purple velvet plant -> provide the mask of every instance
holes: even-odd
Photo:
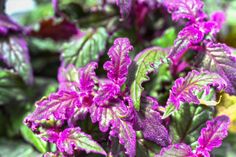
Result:
[[[199,93],[204,92],[207,96],[213,88],[217,91],[224,91],[230,94],[236,94],[235,73],[236,64],[235,57],[230,53],[230,48],[223,44],[216,42],[216,35],[220,30],[224,21],[224,16],[222,12],[217,12],[208,17],[203,10],[204,3],[199,0],[164,0],[164,1],[149,3],[148,7],[153,5],[166,8],[168,12],[172,14],[173,21],[181,21],[185,23],[185,26],[179,33],[172,48],[163,48],[155,47],[147,48],[137,55],[133,61],[129,55],[133,48],[128,38],[116,38],[113,43],[108,52],[109,60],[104,63],[103,68],[107,73],[107,78],[97,76],[95,71],[98,67],[98,62],[92,61],[85,66],[78,68],[72,64],[67,65],[63,64],[59,69],[58,74],[59,87],[57,91],[37,101],[35,110],[25,118],[25,124],[36,134],[45,141],[56,144],[56,152],[48,152],[43,156],[71,156],[80,155],[84,152],[98,154],[106,156],[115,156],[124,155],[132,157],[137,156],[137,151],[138,143],[143,140],[147,140],[159,146],[161,150],[157,157],[210,157],[211,151],[215,148],[220,147],[222,140],[227,136],[230,119],[226,116],[219,116],[207,121],[199,133],[196,147],[181,141],[178,143],[174,143],[170,135],[169,123],[171,122],[171,115],[179,110],[181,105],[186,105],[193,104],[197,105],[201,104],[201,98],[199,98]],[[162,64],[178,65],[182,61],[182,57],[191,49],[196,51],[196,68],[187,73],[187,75],[176,79],[170,91],[168,99],[164,105],[158,103],[157,99],[144,94],[142,84],[150,79],[148,74],[158,70]],[[116,3],[119,7],[123,18],[131,13],[132,1],[121,1],[117,0]],[[11,27],[7,30],[0,27],[1,31],[4,35],[9,31],[16,30],[16,27]],[[116,144],[120,146],[118,151],[111,147]],[[86,130],[82,124],[84,122],[91,128]],[[55,5],[56,11],[58,13],[57,1],[53,1]],[[145,3],[141,1],[138,3]]]

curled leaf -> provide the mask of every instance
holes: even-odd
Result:
[[[72,116],[74,112],[74,109],[78,103],[79,97],[79,95],[75,92],[61,91],[56,92],[58,93],[54,93],[50,95],[50,96],[46,98],[42,98],[40,101],[36,102],[36,107],[35,111],[26,117],[25,122],[33,131],[37,131],[36,130],[41,123],[43,123],[43,121],[51,119],[52,117],[57,120],[66,120]]]
[[[162,148],[160,154],[156,155],[155,157],[195,157],[195,156],[192,151],[191,147],[183,143],[179,144],[177,144],[171,145],[165,148]]]
[[[82,150],[87,152],[85,153],[96,153],[104,155],[106,155],[106,153],[102,147],[96,142],[91,138],[91,136],[81,131],[82,130],[78,127],[74,128],[70,128],[66,129],[62,132],[59,133],[58,139],[56,143],[59,150],[68,154],[73,155],[73,153],[77,150]]]
[[[203,40],[204,36],[204,32],[201,29],[200,30],[198,25],[191,25],[186,27],[180,31],[177,37],[174,42],[174,46],[171,52],[169,57],[178,57],[184,54],[192,45],[197,44]]]
[[[196,56],[197,60],[196,65],[201,68],[203,68],[212,72],[218,73],[226,82],[227,84],[225,91],[230,94],[236,94],[236,68],[236,59],[231,53],[230,49],[225,44],[215,43],[210,42],[206,44],[206,48],[205,53],[198,53],[200,54]]]
[[[162,63],[166,63],[168,61],[166,58],[167,54],[164,49],[162,49],[158,47],[153,47],[144,50],[137,55],[134,60],[135,62],[135,67],[132,68],[135,68],[130,70],[135,70],[135,78],[132,83],[130,91],[131,93],[131,97],[134,103],[136,110],[139,110],[140,106],[140,101],[141,95],[143,90],[142,83],[149,80],[148,74],[158,69],[159,67]]]
[[[163,2],[166,7],[167,7],[169,13],[170,12],[172,15],[172,19],[175,21],[177,21],[181,19],[187,19],[191,21],[192,22],[194,22],[205,17],[205,15],[202,10],[203,10],[203,5],[204,5],[202,1],[200,0],[164,0]]]
[[[221,116],[219,116],[210,121],[207,121],[206,126],[206,127],[201,130],[201,135],[198,139],[197,155],[198,154],[203,154],[207,157],[210,157],[209,152],[213,150],[215,148],[220,147],[221,143],[222,145],[222,141],[228,134],[228,128],[230,123],[230,119],[227,116],[223,115]]]
[[[190,72],[189,72],[185,78],[178,78],[175,82],[170,92],[170,95],[167,102],[168,105],[172,104],[178,109],[181,102],[185,102],[198,104],[200,103],[199,99],[196,94],[198,93],[196,92],[200,92],[205,90],[206,94],[209,94],[210,86],[215,86],[219,89],[218,90],[224,89],[226,87],[226,83],[218,74],[214,73],[204,72],[199,72],[194,70]]]

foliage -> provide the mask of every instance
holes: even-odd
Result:
[[[46,157],[101,156],[117,157],[128,156],[186,157],[235,156],[236,152],[235,143],[235,130],[236,62],[234,35],[236,31],[234,22],[235,2],[204,0],[96,0],[35,0],[35,7],[32,11],[11,15],[4,14],[4,1],[0,2],[0,151],[0,156],[42,156]]]

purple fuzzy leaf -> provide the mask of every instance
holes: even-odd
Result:
[[[139,122],[139,126],[142,131],[144,138],[148,140],[152,141],[161,146],[166,146],[170,144],[170,141],[167,129],[163,126],[161,122],[162,122],[160,114],[158,112],[151,109],[146,109],[144,116],[145,117],[138,117],[140,118],[138,124]]]
[[[22,28],[16,23],[9,18],[8,16],[1,14],[0,17],[0,34],[1,36],[5,36],[9,34],[10,33],[18,33],[22,32]]]
[[[181,19],[187,19],[193,22],[197,21],[197,20],[205,18],[206,15],[204,14],[202,10],[203,8],[203,2],[200,0],[164,0],[164,4],[167,8],[169,13],[173,14],[172,15],[172,19],[175,21],[177,21]]]
[[[172,104],[178,109],[181,102],[185,102],[199,104],[200,102],[197,96],[197,92],[199,92],[205,90],[207,95],[209,92],[211,84],[213,86],[215,86],[220,90],[226,87],[226,83],[219,75],[215,73],[203,72],[198,72],[194,70],[190,72],[189,72],[185,78],[178,78],[175,82],[170,92],[170,94],[169,98],[167,102],[168,105]]]
[[[126,81],[126,77],[128,73],[128,68],[131,63],[131,60],[128,54],[133,48],[130,44],[130,41],[126,38],[118,38],[114,40],[114,45],[109,49],[108,54],[111,60],[112,61],[109,61],[105,62],[104,67],[105,70],[108,71],[108,75],[107,73],[108,78],[118,85],[120,86]]]
[[[122,18],[125,18],[129,16],[132,6],[132,0],[116,0],[116,4],[120,9],[120,13]]]
[[[205,154],[206,157],[210,157],[209,153],[207,153],[213,150],[213,149],[221,146],[222,142],[222,141],[228,134],[228,128],[230,123],[230,119],[227,116],[223,115],[224,116],[219,116],[210,121],[207,121],[206,126],[206,127],[201,130],[201,134],[199,138],[198,137],[198,142],[199,146],[197,148],[197,154]]]
[[[159,7],[160,7],[160,1],[162,0],[147,0],[149,1],[145,0],[137,0],[138,4],[141,5],[139,4],[148,6],[148,9],[153,10]]]
[[[82,150],[87,152],[85,153],[96,153],[104,155],[106,155],[106,153],[100,145],[92,139],[90,135],[83,133],[79,127],[75,127],[77,128],[70,128],[66,129],[62,132],[59,133],[59,136],[57,141],[56,144],[60,152],[64,152],[70,155],[73,155],[74,152],[78,150]]]
[[[225,44],[215,43],[209,42],[206,46],[206,48],[205,53],[198,53],[200,54],[196,57],[197,59],[196,65],[201,68],[203,68],[209,70],[210,72],[214,72],[219,74],[227,83],[227,87],[226,87],[225,91],[230,94],[236,94],[236,61],[236,57],[234,57],[231,53],[230,49]]]
[[[154,157],[198,157],[194,155],[192,151],[191,147],[183,143],[181,144],[177,144],[171,145],[165,148],[162,148],[160,154],[159,154]]]
[[[217,34],[220,30],[219,27],[217,23],[213,21],[209,21],[205,22],[198,23],[198,26],[197,24],[198,29],[203,31],[205,35],[212,34],[212,35],[216,35],[216,32]]]
[[[109,106],[101,106],[93,105],[90,109],[90,115],[93,123],[98,122],[99,122],[99,127],[102,132],[106,132],[110,129],[110,135],[116,137],[118,136],[120,144],[124,145],[127,154],[131,157],[135,156],[136,146],[136,133],[134,129],[133,128],[132,123],[126,120],[128,116],[129,117],[134,115],[130,112],[134,110],[129,107],[128,107],[120,100],[113,100],[117,102],[110,102]]]
[[[191,25],[184,28],[184,29],[180,31],[174,43],[174,47],[170,54],[170,57],[174,57],[172,56],[178,57],[183,55],[192,45],[197,44],[202,41],[204,36],[204,32],[201,29],[200,30],[198,25]]]
[[[57,120],[66,120],[70,118],[74,114],[74,110],[77,104],[78,104],[79,96],[76,92],[60,91],[59,92],[51,94],[49,97],[41,99],[40,101],[36,102],[36,108],[34,112],[32,113],[27,117],[26,116],[25,122],[29,125],[33,124],[32,126],[28,126],[33,130],[35,130],[34,126],[35,127],[45,120],[48,120],[52,117]]]

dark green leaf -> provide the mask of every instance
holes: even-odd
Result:
[[[26,96],[25,91],[27,88],[25,84],[21,78],[19,76],[12,72],[7,70],[1,70],[0,68],[0,105],[6,104],[13,101],[21,101],[26,99]]]
[[[213,113],[211,108],[200,105],[186,104],[182,104],[179,110],[173,113],[170,125],[170,134],[173,143],[179,143],[183,142],[187,144],[193,144],[194,146],[194,142],[196,142],[200,134],[200,132],[201,128],[205,126],[205,122],[210,119],[211,119]]]
[[[158,74],[151,75],[151,80],[150,82],[146,84],[144,88],[146,89],[147,93],[150,93],[150,96],[157,98],[158,102],[161,104],[165,104],[165,103],[167,100],[169,95],[169,91],[171,88],[171,87],[173,80],[171,73],[169,69],[169,64],[163,64],[159,67]]]

